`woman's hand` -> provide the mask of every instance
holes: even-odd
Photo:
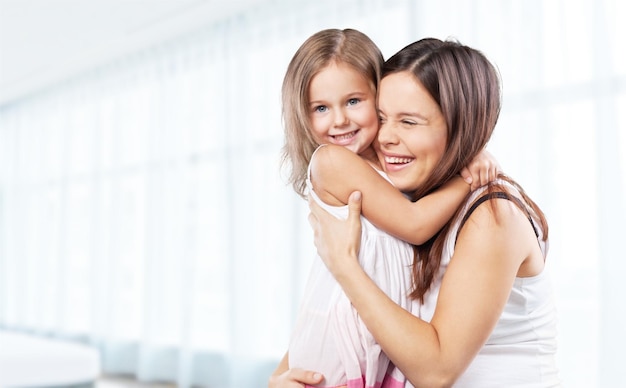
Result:
[[[321,207],[313,200],[309,198],[309,203],[310,213],[308,219],[311,226],[314,232],[314,243],[320,256],[332,274],[336,276],[352,264],[357,263],[357,257],[360,246],[361,234],[361,223],[360,219],[361,207],[361,194],[358,190],[350,194],[348,203],[349,213],[347,220],[338,219]],[[348,260],[345,258],[353,258],[354,260]]]
[[[314,385],[319,383],[323,380],[323,376],[320,374],[315,372],[294,368],[295,369],[290,369],[278,375],[271,375],[269,381],[268,388],[303,388],[307,385]]]
[[[484,148],[470,163],[470,164],[461,170],[461,175],[467,183],[471,185],[471,190],[474,190],[479,187],[494,181],[502,170],[496,159]]]

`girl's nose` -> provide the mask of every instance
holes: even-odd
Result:
[[[349,120],[348,121],[348,117],[343,110],[339,109],[338,111],[337,109],[334,119],[334,125],[337,127],[343,126],[347,124]]]

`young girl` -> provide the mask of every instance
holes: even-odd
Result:
[[[470,186],[459,176],[435,192],[412,203],[389,183],[382,171],[372,144],[376,139],[379,126],[376,104],[376,95],[383,58],[378,48],[366,35],[354,30],[329,29],[318,32],[305,41],[291,60],[284,80],[282,93],[285,130],[284,162],[291,165],[290,181],[297,193],[304,197],[308,195],[337,217],[346,218],[348,195],[357,189],[363,193],[363,222],[360,263],[364,270],[391,299],[406,310],[418,315],[419,303],[409,297],[412,288],[410,267],[415,253],[412,245],[425,243],[446,223],[469,192]],[[320,260],[314,260],[287,355],[275,373],[276,378],[286,367],[320,371],[326,378],[320,387],[404,387],[406,381],[402,373],[391,364],[363,323],[336,281]],[[495,177],[497,167],[486,154],[473,165],[478,169],[482,166],[483,178]],[[390,156],[389,163],[408,163],[412,161]],[[339,169],[349,178],[337,179]]]

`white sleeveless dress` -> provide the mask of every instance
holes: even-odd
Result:
[[[315,256],[289,346],[289,368],[300,368],[320,372],[325,376],[325,380],[315,387],[333,387],[346,385],[350,388],[405,388],[406,380],[402,373],[396,368],[390,362],[364,324],[339,285],[320,258]],[[362,231],[359,261],[364,270],[373,280],[391,299],[410,312],[418,314],[419,304],[408,297],[411,290],[411,268],[414,252],[411,245],[392,236],[374,226],[365,218],[361,217]],[[323,203],[313,190],[309,179],[308,184],[310,196],[325,209],[338,218],[347,219],[348,206],[335,207]],[[385,178],[385,173],[379,172]]]

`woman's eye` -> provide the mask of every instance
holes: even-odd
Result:
[[[402,122],[403,124],[412,126],[413,125],[417,125],[417,123],[413,121],[409,120],[402,120]]]

